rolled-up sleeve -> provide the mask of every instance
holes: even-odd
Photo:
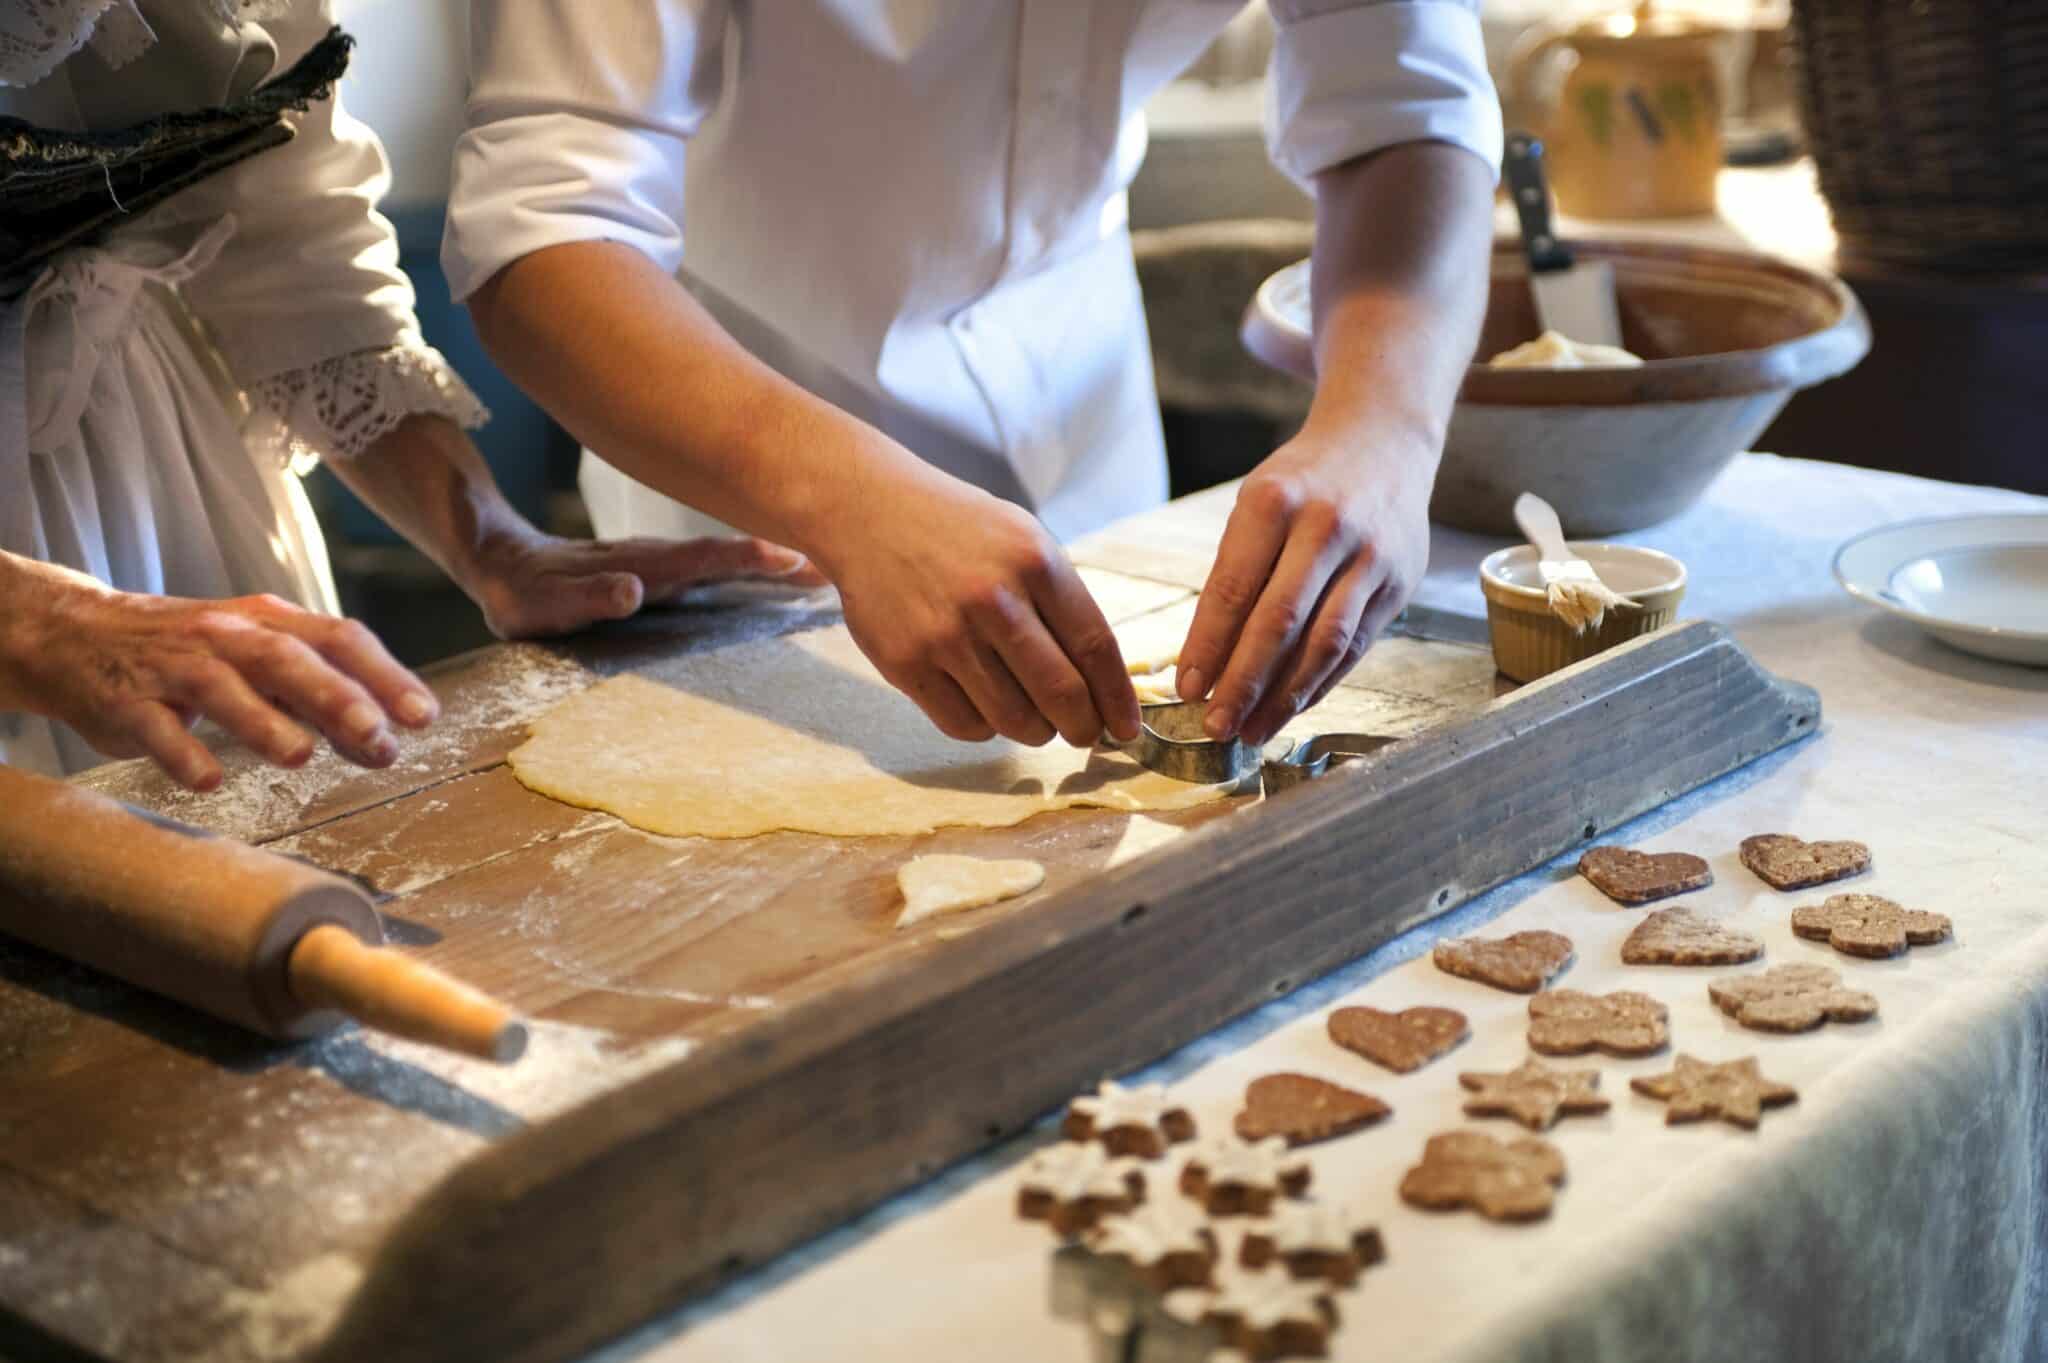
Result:
[[[1274,164],[1306,188],[1315,175],[1348,160],[1401,143],[1436,140],[1468,149],[1498,171],[1503,139],[1500,104],[1486,66],[1477,6],[1456,0],[1270,0],[1278,32],[1268,84],[1267,141]]]
[[[464,300],[508,264],[546,246],[607,239],[631,245],[672,272],[683,259],[684,145],[716,102],[727,0],[472,0],[468,122],[455,151],[442,263],[457,301]]]

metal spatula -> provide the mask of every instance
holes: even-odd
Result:
[[[1622,342],[1612,269],[1605,261],[1579,261],[1558,239],[1552,226],[1550,199],[1544,173],[1542,144],[1535,138],[1517,132],[1507,139],[1503,170],[1518,214],[1535,306],[1541,327],[1577,342],[1620,347]]]

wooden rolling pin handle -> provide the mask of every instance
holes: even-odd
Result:
[[[527,1029],[495,1000],[427,964],[364,941],[346,928],[329,924],[312,928],[293,946],[287,965],[289,987],[294,997],[305,1007],[339,1012],[375,1029],[502,1063],[514,1061],[525,1051]]]

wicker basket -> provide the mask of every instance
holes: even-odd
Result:
[[[1891,264],[1950,270],[2035,271],[2048,268],[2048,0],[1794,0],[1793,15],[1804,117],[1822,188],[1847,254]]]

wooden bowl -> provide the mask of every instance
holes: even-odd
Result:
[[[1556,507],[1567,534],[1598,537],[1665,521],[1692,503],[1737,453],[1747,449],[1796,391],[1846,372],[1868,352],[1869,325],[1853,293],[1839,280],[1755,253],[1642,242],[1572,242],[1573,253],[1613,264],[1625,346],[1646,360],[1637,368],[1561,370],[1470,368],[1451,420],[1431,512],[1442,523],[1491,534],[1516,534],[1510,507],[1520,491],[1534,491]],[[1306,261],[1268,278],[1248,309],[1241,333],[1249,350],[1267,363],[1313,379],[1308,322]],[[1503,240],[1494,247],[1488,312],[1476,354],[1488,358],[1539,334],[1519,243]]]

